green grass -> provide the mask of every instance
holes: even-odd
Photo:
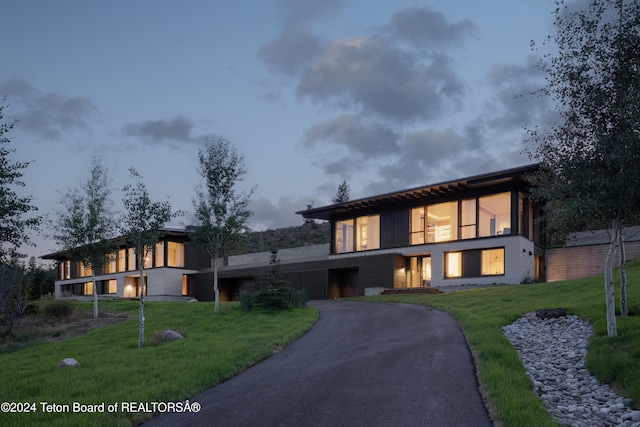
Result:
[[[542,308],[562,307],[572,314],[589,321],[594,327],[594,335],[591,339],[587,359],[587,366],[598,379],[612,385],[619,393],[640,403],[640,259],[627,265],[628,278],[628,296],[630,317],[618,319],[618,336],[614,338],[607,337],[606,319],[603,277],[595,277],[563,282],[470,289],[458,292],[435,295],[395,295],[361,298],[366,301],[390,301],[422,304],[448,312],[459,321],[475,359],[481,388],[492,416],[498,425],[509,427],[539,426],[552,426],[556,424],[541,404],[520,362],[516,351],[502,333],[501,327],[510,324],[523,314]]]
[[[21,414],[0,413],[0,425],[86,426],[91,425],[130,426],[149,418],[152,414],[123,412],[86,414],[70,413],[43,413],[40,402],[72,405],[73,401],[88,404],[131,402],[174,402],[181,401],[230,377],[272,354],[307,331],[317,319],[318,311],[310,307],[274,313],[258,311],[244,312],[237,303],[221,303],[221,314],[213,315],[213,304],[205,303],[190,304],[180,303],[146,303],[145,308],[145,344],[142,349],[137,349],[138,323],[137,318],[99,328],[79,337],[58,342],[41,344],[0,355],[0,401],[36,403],[37,413]],[[100,309],[133,314],[137,311],[137,301],[100,302]],[[185,339],[159,345],[153,335],[165,329],[173,329],[185,335]],[[77,368],[56,369],[56,364],[65,357],[74,357],[82,366]]]

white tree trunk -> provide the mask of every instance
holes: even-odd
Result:
[[[92,277],[93,299],[93,316],[94,318],[98,318],[98,301],[97,286],[95,278],[95,268],[92,264],[91,268],[92,270]]]
[[[139,318],[139,327],[138,348],[142,348],[141,347],[144,341],[144,321],[145,323],[144,310],[145,284],[143,269],[142,256],[138,253],[137,260],[139,266],[140,280],[140,302],[138,310]]]
[[[217,313],[219,308],[219,298],[218,275],[218,258],[217,253],[214,258],[213,284],[214,290],[214,313]]]
[[[605,280],[605,296],[606,306],[607,324],[608,336],[610,337],[617,336],[616,320],[615,313],[615,302],[613,278],[613,267],[618,235],[619,221],[617,218],[613,220],[610,240],[610,244],[605,264],[605,270],[604,274]]]
[[[627,293],[627,281],[626,268],[625,266],[626,262],[625,257],[626,259],[625,247],[623,233],[623,227],[619,227],[618,236],[618,243],[620,250],[620,261],[619,265],[620,273],[620,302],[621,316],[628,316]]]

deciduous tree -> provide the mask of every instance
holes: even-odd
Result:
[[[70,260],[75,261],[81,261],[83,265],[91,269],[93,285],[92,289],[94,305],[94,317],[98,317],[98,291],[95,279],[95,270],[103,265],[105,261],[116,250],[116,245],[113,239],[117,230],[107,171],[99,158],[93,157],[91,164],[89,177],[86,182],[81,184],[81,190],[75,189],[69,189],[61,201],[64,210],[58,212],[57,221],[53,224],[55,241],[59,244]]]
[[[248,206],[253,189],[246,192],[240,192],[237,185],[242,182],[246,174],[244,158],[226,139],[207,139],[198,154],[199,173],[205,182],[196,188],[196,195],[193,201],[195,226],[191,236],[192,241],[213,259],[214,312],[218,313],[219,303],[218,270],[219,258],[225,255],[239,243],[241,236],[252,213]]]
[[[640,209],[640,77],[640,6],[638,0],[592,0],[586,9],[569,9],[560,0],[555,11],[557,34],[549,39],[557,45],[557,53],[542,58],[539,68],[546,73],[547,85],[540,93],[550,96],[555,102],[558,119],[543,130],[529,129],[532,156],[544,163],[535,181],[535,196],[550,201],[547,219],[548,228],[560,231],[573,231],[581,227],[593,228],[607,226],[610,230],[610,243],[605,265],[605,293],[609,337],[617,335],[612,270],[616,248],[621,231],[630,218],[636,217]]]
[[[162,236],[163,232],[162,228],[175,216],[168,201],[160,202],[151,202],[146,186],[142,177],[132,166],[129,170],[133,184],[127,184],[123,189],[124,194],[123,203],[125,211],[120,223],[120,230],[126,241],[128,246],[133,247],[139,272],[140,290],[140,301],[138,310],[139,322],[138,349],[142,346],[144,339],[144,307],[146,286],[144,278],[144,260],[153,254],[153,249]]]
[[[11,141],[8,134],[14,126],[14,122],[8,123],[4,121],[4,105],[0,105],[0,322],[6,329],[6,333],[10,332],[14,324],[23,312],[28,301],[28,293],[26,284],[23,278],[23,267],[18,260],[25,255],[20,252],[20,245],[30,243],[27,231],[37,229],[40,223],[40,217],[30,215],[38,209],[32,204],[31,196],[19,196],[17,190],[25,185],[22,179],[24,170],[30,162],[13,162],[9,157],[16,150],[10,147]]]

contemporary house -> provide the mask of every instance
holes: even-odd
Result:
[[[278,252],[283,278],[297,288],[305,288],[312,299],[336,298],[374,293],[386,288],[442,287],[467,284],[518,283],[545,278],[545,242],[538,220],[545,209],[527,198],[528,176],[537,170],[538,165],[529,165],[345,202],[297,212],[304,217],[330,222],[330,244],[287,249]],[[189,244],[185,231],[169,230],[145,266],[149,298],[162,299],[181,297],[194,297],[200,300],[213,300],[211,261]],[[226,257],[218,272],[222,300],[234,300],[241,289],[255,292],[270,273],[269,252]],[[104,266],[96,280],[98,293],[124,297],[139,296],[139,285],[132,250],[123,246],[115,258]],[[42,257],[58,261],[59,279],[56,283],[56,296],[92,294],[93,288],[85,268],[67,261],[62,252]]]
[[[163,237],[144,260],[145,296],[158,300],[187,296],[187,276],[198,272],[201,267],[210,264],[210,260],[188,243],[188,235],[182,230],[166,229]],[[104,265],[96,267],[95,289],[99,295],[127,298],[139,297],[141,290],[139,271],[134,249],[123,244],[119,249],[105,258]],[[43,259],[56,260],[58,279],[55,283],[55,297],[77,297],[93,295],[92,269],[78,261],[71,261],[63,251],[42,256]]]

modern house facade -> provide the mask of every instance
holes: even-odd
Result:
[[[537,164],[520,167],[379,195],[297,212],[304,217],[330,222],[330,244],[280,250],[278,254],[282,276],[296,288],[305,288],[312,299],[335,298],[375,293],[384,288],[442,287],[469,284],[518,283],[545,278],[545,240],[538,221],[545,209],[527,198],[528,176],[537,170]],[[144,264],[149,299],[194,297],[200,300],[213,300],[211,261],[188,243],[188,232],[175,230],[167,233]],[[219,269],[219,284],[222,300],[235,300],[239,290],[256,291],[270,274],[269,253],[256,253],[227,257]],[[96,280],[98,293],[122,297],[138,297],[140,286],[132,250],[123,246],[102,269]],[[94,288],[85,269],[66,260],[62,252],[42,257],[57,260],[60,278],[56,283],[56,297],[90,295]]]
[[[96,267],[95,288],[92,278],[92,269],[81,262],[69,260],[64,251],[43,256],[42,258],[56,261],[58,275],[55,284],[55,298],[91,296],[95,289],[99,295],[107,297],[135,298],[140,296],[141,288],[139,269],[134,250],[124,244],[112,254],[106,255],[104,264]],[[202,267],[210,264],[210,260],[188,243],[188,236],[184,231],[165,229],[163,238],[157,243],[144,260],[145,297],[159,300],[180,297],[188,297],[187,276],[198,272]]]

